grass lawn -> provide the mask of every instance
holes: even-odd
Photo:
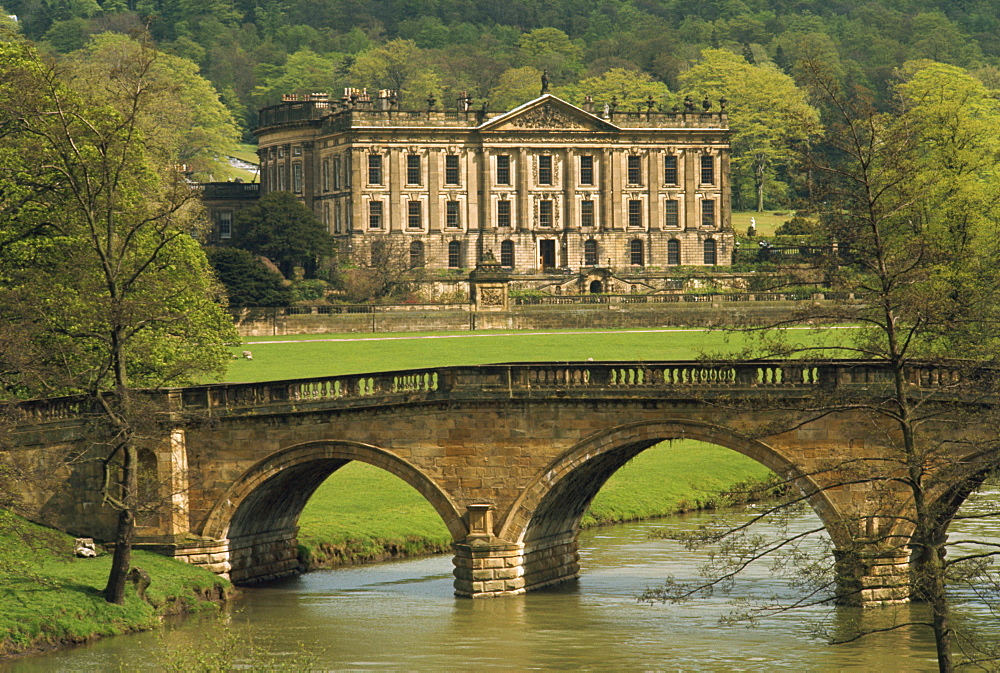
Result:
[[[773,236],[776,228],[796,215],[793,209],[781,211],[767,211],[760,213],[752,211],[733,212],[731,220],[733,228],[738,235],[745,235],[750,224],[751,218],[755,218],[757,236]]]
[[[346,465],[324,482],[307,504],[301,516],[299,541],[311,562],[318,565],[378,559],[386,556],[448,551],[451,538],[442,520],[417,491],[389,473],[370,465],[355,462]],[[763,481],[771,472],[755,461],[724,448],[689,440],[662,443],[643,452],[612,476],[597,495],[583,521],[584,526],[643,519],[722,504],[718,493],[746,481]]]
[[[713,331],[665,328],[661,330],[502,332],[498,331],[385,334],[339,334],[278,337],[248,337],[245,344],[231,349],[235,357],[244,349],[253,352],[253,360],[233,359],[225,379],[229,382],[251,382],[297,378],[330,376],[400,369],[507,362],[536,362],[602,360],[624,360],[639,361],[695,359],[703,352],[730,352],[742,344],[742,335]],[[789,332],[791,341],[810,345],[830,343],[839,332],[803,329]]]
[[[112,635],[159,626],[159,613],[215,607],[201,598],[216,595],[230,587],[228,582],[203,569],[155,554],[133,551],[132,564],[147,571],[152,581],[147,591],[147,601],[140,600],[130,585],[124,606],[108,604],[101,595],[111,564],[111,556],[107,554],[91,559],[78,559],[72,555],[73,537],[29,523],[0,509],[0,655],[66,643],[81,642],[99,636]]]

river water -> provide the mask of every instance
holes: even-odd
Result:
[[[812,634],[817,623],[833,628],[858,617],[857,610],[820,607],[800,609],[762,622],[754,628],[719,625],[719,618],[732,610],[731,597],[713,596],[678,605],[640,603],[635,597],[667,576],[696,580],[706,552],[686,550],[676,541],[650,538],[654,531],[684,529],[707,521],[708,513],[590,530],[581,535],[581,580],[513,599],[471,600],[452,597],[451,557],[443,556],[316,572],[247,591],[222,617],[194,617],[165,631],[107,639],[89,646],[22,659],[9,665],[12,671],[70,671],[157,670],[172,663],[182,670],[192,668],[191,655],[229,659],[229,647],[238,661],[249,652],[262,670],[283,664],[297,670],[525,670],[529,669],[644,670],[936,670],[932,641],[925,631],[911,628],[868,637],[853,644],[830,646]],[[798,594],[765,565],[752,570],[735,595],[793,597]],[[919,605],[866,611],[865,617],[881,624],[923,616]],[[958,594],[956,611],[970,620],[985,620],[984,608]],[[795,518],[792,527],[802,530],[818,525],[818,520],[810,511]],[[998,523],[967,524],[999,543]]]

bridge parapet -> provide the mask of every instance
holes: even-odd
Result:
[[[884,363],[865,361],[769,361],[726,363],[705,361],[617,362],[588,361],[556,363],[512,363],[431,368],[252,383],[228,383],[144,391],[155,408],[171,412],[216,413],[315,403],[350,406],[397,401],[413,401],[420,396],[436,400],[504,390],[512,397],[530,395],[536,390],[598,391],[634,394],[643,391],[697,390],[700,395],[744,389],[779,394],[783,392],[798,394],[807,389],[870,390],[872,386],[890,386],[894,372]],[[914,392],[949,392],[957,398],[981,397],[986,389],[976,386],[977,372],[967,372],[961,365],[915,364],[907,369],[907,380]],[[100,413],[99,405],[85,395],[26,401],[18,405],[19,421],[31,424],[74,420]]]

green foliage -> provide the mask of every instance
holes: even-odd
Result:
[[[230,306],[236,307],[253,306],[288,306],[294,301],[295,296],[291,288],[286,285],[281,275],[268,268],[251,252],[237,248],[217,247],[207,250],[208,258],[220,282],[225,286]]]
[[[582,104],[586,95],[591,95],[597,106],[617,104],[617,111],[638,111],[647,109],[647,100],[652,99],[659,107],[670,92],[666,85],[653,79],[650,75],[638,71],[621,68],[613,68],[601,75],[585,79],[574,85],[563,87],[557,90],[556,94],[578,105]]]
[[[323,225],[308,208],[303,205],[296,196],[289,192],[274,191],[265,195],[253,206],[237,211],[233,224],[233,242],[240,247],[268,258],[278,266],[286,278],[290,278],[296,265],[305,268],[307,275],[313,275],[318,267],[320,260],[333,253],[333,241]]]
[[[786,167],[794,161],[796,147],[810,143],[821,131],[818,111],[808,102],[805,90],[798,87],[793,79],[770,63],[751,65],[742,57],[726,50],[703,50],[701,62],[680,76],[684,92],[699,100],[705,96],[716,99],[725,96],[729,101],[729,117],[732,136],[734,182],[747,181],[753,185],[757,211],[764,211],[765,184],[774,176],[771,169]]]

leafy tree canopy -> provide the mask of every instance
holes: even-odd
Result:
[[[233,224],[233,243],[252,252],[269,258],[278,266],[286,277],[291,277],[295,266],[303,267],[309,275],[314,273],[321,258],[331,255],[333,251],[333,240],[316,216],[290,192],[274,191],[265,195],[253,206],[236,212]]]

